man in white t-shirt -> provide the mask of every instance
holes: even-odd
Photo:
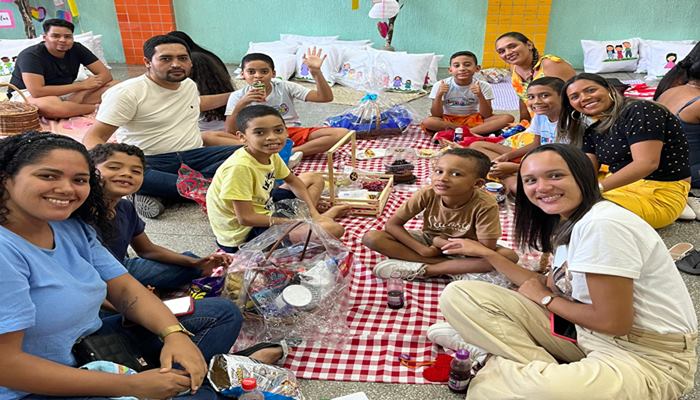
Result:
[[[275,75],[273,59],[264,53],[251,53],[244,56],[241,62],[241,66],[247,86],[232,93],[229,97],[225,113],[227,117],[225,122],[226,132],[209,132],[205,133],[208,143],[224,144],[233,143],[237,138],[238,128],[235,121],[239,111],[250,105],[259,104],[267,105],[277,109],[283,118],[290,138],[294,143],[293,151],[309,155],[321,153],[328,150],[347,134],[348,129],[342,128],[320,127],[302,127],[300,118],[294,107],[294,100],[314,102],[330,102],[333,98],[332,91],[320,69],[326,57],[321,55],[321,49],[308,50],[304,58],[304,62],[307,66],[316,83],[315,90],[308,89],[296,83],[274,79]]]
[[[191,70],[190,50],[185,42],[178,38],[159,34],[144,42],[144,60],[147,70],[144,75],[124,81],[104,93],[96,118],[96,122],[85,135],[84,143],[89,148],[106,141],[116,132],[117,141],[140,147],[145,153],[147,162],[143,185],[135,202],[137,210],[141,216],[152,218],[161,213],[163,208],[158,199],[180,199],[176,186],[180,165],[184,164],[208,177],[212,177],[219,165],[240,146],[222,146],[204,147],[198,121],[200,112],[220,107],[225,104],[230,93],[200,96],[195,83],[188,78]]]
[[[469,51],[461,51],[451,55],[449,71],[452,76],[434,85],[429,96],[433,100],[430,111],[431,115],[422,121],[421,126],[424,131],[431,134],[442,130],[452,130],[458,127],[462,127],[466,137],[468,132],[477,135],[482,135],[497,131],[505,127],[515,120],[511,115],[504,114],[494,115],[491,103],[494,97],[491,85],[484,81],[473,79],[474,74],[480,70],[476,55]]]

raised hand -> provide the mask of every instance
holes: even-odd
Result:
[[[482,94],[481,88],[478,82],[474,82],[470,87],[470,90],[474,95],[479,96]]]
[[[440,81],[440,85],[438,90],[437,95],[438,98],[443,98],[445,94],[446,95],[449,90],[449,85],[444,81]]]
[[[321,67],[327,56],[328,55],[322,54],[322,49],[318,47],[318,50],[315,46],[312,48],[308,48],[306,53],[304,56],[304,62],[309,68],[311,72],[319,71]]]

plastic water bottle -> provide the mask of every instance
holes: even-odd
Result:
[[[399,272],[397,271],[393,271],[390,276],[387,283],[387,306],[392,309],[399,309],[404,307],[404,283]]]
[[[454,358],[451,362],[448,386],[450,390],[456,393],[466,393],[472,377],[471,373],[472,365],[469,351],[465,349],[459,349],[456,353]]]
[[[464,131],[463,133],[463,128],[459,127],[457,127],[454,131],[454,135],[453,142],[458,143],[462,142]]]
[[[246,378],[241,381],[243,391],[242,395],[237,398],[240,400],[264,400],[264,395],[261,391],[257,389],[257,383],[255,378]]]

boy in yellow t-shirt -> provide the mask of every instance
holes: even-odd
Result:
[[[344,211],[344,207],[333,207],[322,215],[315,209],[323,188],[323,180],[320,175],[311,173],[303,174],[298,177],[290,171],[278,154],[283,147],[288,136],[284,121],[278,111],[271,107],[263,105],[253,105],[243,109],[237,116],[238,135],[244,142],[244,147],[233,153],[217,170],[207,193],[207,204],[209,220],[217,241],[217,245],[223,250],[230,253],[236,252],[241,245],[259,235],[272,225],[290,222],[287,218],[272,216],[273,202],[297,197],[308,205],[313,219],[329,233],[339,238],[344,234],[344,228],[332,219]],[[288,189],[274,188],[276,179],[283,179]]]

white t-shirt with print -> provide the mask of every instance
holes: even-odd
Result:
[[[117,84],[103,94],[96,118],[100,122],[119,127],[116,131],[117,142],[138,146],[147,155],[151,155],[190,150],[202,147],[203,143],[198,125],[200,110],[200,99],[196,84],[188,78],[181,82],[177,89],[168,89],[158,85],[144,74]]]
[[[271,82],[272,88],[271,92],[267,97],[265,103],[259,103],[255,102],[250,104],[264,104],[272,107],[278,110],[282,116],[287,126],[301,126],[301,121],[299,116],[294,107],[294,99],[305,101],[307,96],[311,90],[301,85],[291,82],[274,79]],[[231,115],[236,105],[241,99],[251,88],[249,85],[241,89],[237,90],[230,95],[226,108],[225,115]]]
[[[547,116],[542,114],[536,114],[532,119],[529,126],[526,131],[540,136],[540,143],[542,145],[556,142],[557,122],[551,122]],[[564,141],[558,141],[561,143]]]
[[[453,77],[449,77],[435,84],[432,89],[428,98],[435,99],[442,82],[445,82],[449,87],[448,91],[443,98],[443,115],[471,115],[479,112],[479,101],[477,96],[471,92],[470,88],[474,81],[471,84],[463,86],[459,85],[455,82]],[[491,101],[494,97],[493,91],[490,84],[481,80],[475,80],[479,85],[484,98]]]
[[[584,216],[574,226],[569,244],[556,248],[552,273],[557,274],[559,268],[567,268],[571,278],[570,295],[576,300],[586,304],[592,304],[586,280],[585,273],[591,273],[624,277],[633,279],[633,303],[634,313],[633,326],[645,330],[660,333],[687,333],[696,332],[698,323],[689,293],[664,243],[658,234],[649,224],[633,213],[609,201],[600,201]]]

